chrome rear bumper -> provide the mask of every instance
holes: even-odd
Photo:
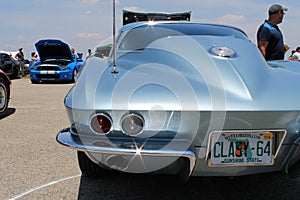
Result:
[[[154,149],[148,148],[143,148],[139,145],[135,146],[134,144],[123,147],[113,145],[109,145],[109,139],[96,139],[93,137],[81,137],[74,135],[69,128],[60,131],[57,136],[56,139],[60,144],[86,153],[92,161],[98,164],[104,164],[111,168],[134,173],[138,173],[153,172],[151,171],[141,171],[141,168],[153,165],[153,163],[167,167],[167,164],[170,164],[174,161],[173,165],[175,169],[180,168],[177,164],[182,162],[174,162],[184,157],[188,162],[188,175],[205,176],[234,176],[269,172],[282,170],[288,173],[290,168],[295,164],[300,161],[300,137],[294,143],[288,146],[284,145],[280,152],[281,152],[273,166],[267,166],[263,167],[259,166],[247,167],[248,166],[227,167],[223,166],[221,172],[219,167],[209,167],[205,158],[200,159],[199,155],[199,150],[191,150],[179,151],[171,149],[167,150],[163,148]],[[183,141],[178,141],[177,147]]]
[[[101,163],[113,168],[124,171],[135,172],[139,173],[138,169],[141,163],[137,163],[133,160],[138,157],[141,158],[140,161],[143,165],[147,165],[146,160],[149,159],[149,163],[153,164],[153,162],[159,165],[163,165],[167,163],[171,164],[172,161],[175,161],[180,158],[187,158],[189,161],[189,177],[192,173],[195,165],[196,160],[196,156],[194,152],[190,150],[183,151],[165,150],[156,150],[144,149],[139,147],[131,146],[124,148],[117,147],[113,145],[108,145],[108,141],[104,141],[87,138],[83,143],[80,137],[72,134],[69,128],[61,130],[58,134],[56,138],[57,142],[65,146],[76,149],[78,151],[82,151],[86,153],[95,163]],[[128,165],[124,166],[124,162],[122,162],[122,166],[116,166],[116,164],[108,163],[114,159],[111,158],[116,158],[118,155],[118,162],[120,162],[120,158],[128,160]]]

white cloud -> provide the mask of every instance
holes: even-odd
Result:
[[[129,6],[131,7],[124,7],[124,10],[127,10],[137,12],[145,12],[145,10],[141,8],[133,6]]]
[[[48,0],[33,0],[36,1],[34,2],[38,4],[41,3],[48,3]]]
[[[88,10],[84,12],[86,13],[84,14],[88,15],[92,14],[92,11]]]
[[[18,34],[17,39],[23,39],[25,37],[23,35],[19,35]]]
[[[103,35],[96,33],[78,33],[77,36],[77,38],[84,39],[93,39],[98,40],[103,38]]]
[[[96,4],[101,1],[99,0],[80,0],[81,3],[90,4]]]
[[[227,24],[241,24],[245,22],[246,20],[245,16],[241,15],[236,15],[228,14],[226,15],[225,15],[221,17],[217,18],[214,20],[216,23]]]

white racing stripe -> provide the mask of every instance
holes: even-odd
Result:
[[[41,72],[40,70],[40,74],[48,74],[48,71],[42,70]]]
[[[16,196],[9,199],[10,200],[15,200],[24,196],[37,190],[47,187],[51,185],[57,184],[57,183],[65,181],[71,179],[76,178],[81,176],[81,174],[76,174],[78,175],[71,176],[64,178],[53,181],[50,182],[36,187],[22,193],[17,195]]]

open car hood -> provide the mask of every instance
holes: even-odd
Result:
[[[44,39],[46,40],[41,40],[36,43],[35,46],[40,58],[40,59],[42,62],[47,59],[68,59],[72,61],[73,61],[73,57],[69,45],[59,40],[51,39]]]

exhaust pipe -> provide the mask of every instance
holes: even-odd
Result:
[[[125,156],[117,155],[113,155],[109,156],[106,160],[106,165],[113,169],[114,169],[121,171],[125,171],[128,167],[129,163],[128,160]]]

